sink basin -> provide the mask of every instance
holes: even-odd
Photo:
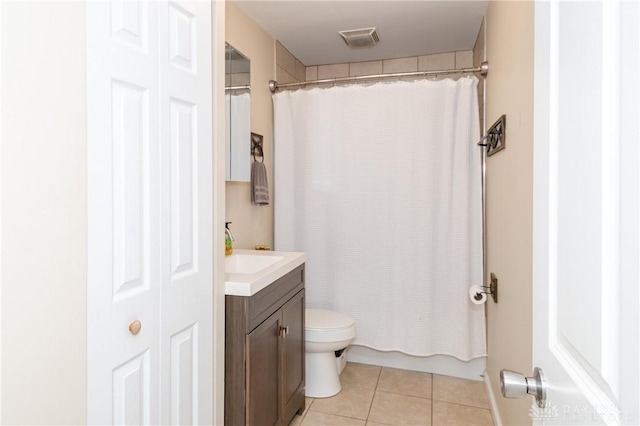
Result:
[[[233,254],[225,258],[225,294],[235,296],[252,296],[275,281],[293,270],[305,262],[306,258],[305,253],[291,252],[261,251],[235,249]]]
[[[281,256],[271,256],[252,254],[232,254],[225,259],[225,273],[244,274],[254,274],[280,261],[285,257]]]

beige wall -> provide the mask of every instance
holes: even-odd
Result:
[[[488,352],[487,369],[503,424],[527,424],[531,422],[528,414],[532,399],[503,399],[499,386],[499,370],[509,369],[528,374],[532,373],[532,183],[533,151],[533,70],[534,48],[534,2],[489,1],[486,17],[486,52],[490,67],[486,83],[487,103],[486,108],[487,126],[506,113],[506,149],[487,159],[487,241],[488,273],[494,272],[499,280],[499,304],[488,302]]]
[[[268,81],[275,79],[275,40],[249,17],[233,2],[226,2],[226,16],[225,31],[226,41],[239,50],[251,60],[251,131],[264,136],[264,150],[270,188],[271,202],[268,206],[252,205],[250,201],[250,184],[246,182],[226,182],[226,221],[233,222],[231,228],[235,239],[234,248],[252,248],[256,245],[268,244],[273,246],[273,145],[272,141],[273,129],[271,93],[268,88]]]
[[[1,408],[0,424],[81,424],[86,422],[86,240],[87,236],[86,211],[87,198],[86,145],[86,99],[85,8],[82,2],[0,2],[1,59],[1,194],[1,315],[2,319]]]

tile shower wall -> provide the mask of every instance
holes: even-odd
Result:
[[[278,41],[276,41],[276,78],[277,82],[283,84],[295,82],[305,81],[306,75],[306,66],[292,54]]]
[[[472,67],[474,64],[474,51],[470,50],[461,51],[383,60],[363,62],[358,62],[310,66],[306,67],[306,81],[313,80],[376,74],[384,74],[449,69],[459,69]]]
[[[225,86],[234,86],[249,85],[251,84],[250,79],[250,73],[236,73],[232,74],[225,74]]]
[[[474,50],[469,50],[373,61],[332,64],[313,66],[306,66],[278,41],[276,41],[276,80],[282,84],[315,80],[367,75],[452,69],[460,69],[474,67],[478,67],[484,59],[484,23],[478,35]],[[483,103],[484,91],[484,85],[482,79],[478,89],[481,132],[484,127],[483,118],[484,107]],[[461,74],[448,75],[453,78],[458,78]]]
[[[323,79],[369,75],[452,69],[460,69],[480,66],[484,59],[484,22],[481,27],[473,50],[469,50],[383,60],[363,62],[358,62],[311,66],[306,67],[306,81]],[[480,132],[482,135],[485,127],[483,118],[484,112],[484,79],[479,78],[478,93],[478,100],[480,120]],[[454,74],[447,77],[457,78],[462,74]]]

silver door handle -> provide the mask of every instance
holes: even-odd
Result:
[[[501,370],[500,375],[501,391],[503,396],[507,398],[523,398],[528,394],[533,395],[539,407],[544,408],[546,401],[546,385],[541,368],[535,367],[533,377],[526,377],[520,373],[507,370]]]
[[[289,327],[287,326],[280,326],[279,331],[279,335],[284,339],[289,332]]]

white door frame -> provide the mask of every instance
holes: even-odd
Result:
[[[2,336],[2,293],[1,289],[3,288],[2,275],[0,272],[0,377],[3,377],[2,364],[2,353],[3,355]],[[3,188],[2,181],[2,173],[0,173],[0,235],[3,235],[2,222],[2,208],[3,204],[2,189]],[[3,132],[0,130],[0,166],[2,163],[2,153],[4,144],[3,137]],[[3,394],[2,391],[2,381],[0,378],[0,414],[3,412],[2,407]],[[0,91],[1,91],[2,81],[2,54],[0,53]],[[2,128],[2,119],[3,115],[2,106],[3,104],[0,99],[0,129]],[[0,52],[4,51],[3,50],[4,42],[2,35],[2,31],[0,31]],[[2,23],[3,7],[3,2],[0,2],[0,24]],[[0,256],[2,252],[2,242],[0,236]],[[1,414],[0,415],[0,424],[2,421]],[[2,260],[0,257],[0,264],[1,266]]]

